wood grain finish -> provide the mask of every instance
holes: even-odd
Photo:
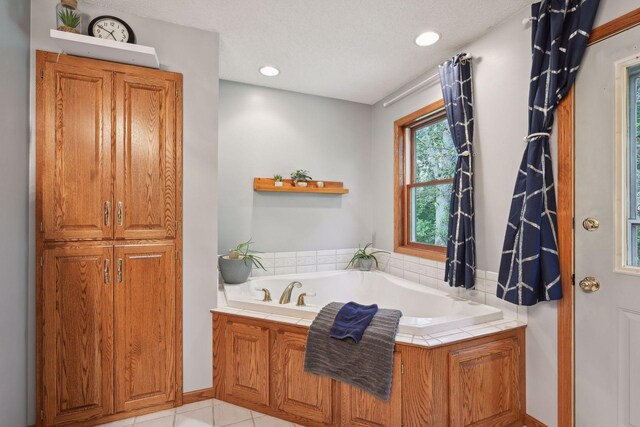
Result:
[[[213,312],[213,378],[215,398],[310,427],[347,426],[376,426],[437,427],[449,425],[507,426],[522,426],[525,418],[525,336],[523,327],[450,344],[427,348],[409,344],[396,343],[396,358],[391,403],[384,403],[358,390],[326,378],[332,384],[331,393],[332,408],[332,419],[317,416],[325,413],[328,397],[320,404],[319,391],[327,388],[316,379],[309,379],[300,373],[308,328],[273,321]],[[230,394],[227,388],[227,372],[235,369],[228,366],[234,358],[240,357],[250,361],[254,359],[254,355],[238,356],[228,342],[230,326],[237,324],[252,328],[249,335],[271,337],[270,344],[264,351],[270,354],[271,390],[269,403],[255,403],[255,393],[247,397]],[[252,388],[256,388],[256,382],[251,380]],[[250,365],[245,369],[258,370]],[[290,406],[282,405],[287,399]]]
[[[574,379],[575,372],[574,359],[574,314],[575,310],[574,301],[574,179],[575,113],[575,94],[573,90],[563,99],[558,108],[558,211],[559,251],[564,298],[558,301],[558,426],[573,426],[575,422]],[[594,29],[591,34],[589,41],[590,46],[640,25],[640,7]]]
[[[41,87],[44,107],[41,112],[43,145],[39,153],[42,157],[41,177],[43,186],[42,219],[45,240],[94,239],[110,239],[112,235],[112,217],[107,218],[104,210],[113,205],[111,170],[111,74],[105,71],[80,69],[71,65],[47,62],[43,68],[44,83]]]
[[[525,416],[524,425],[526,427],[548,427],[547,425],[535,418],[528,414]]]
[[[422,123],[428,120],[430,116],[444,109],[444,100],[441,99],[431,104],[395,121],[394,126],[394,251],[400,253],[438,261],[446,261],[446,248],[430,245],[412,243],[409,237],[409,226],[410,222],[409,213],[409,194],[408,185],[413,173],[413,166],[409,164],[411,156],[406,135],[413,124]]]
[[[112,248],[107,245],[77,249],[51,249],[44,252],[43,316],[47,320],[44,325],[42,337],[47,353],[44,363],[44,387],[43,406],[45,410],[47,424],[58,424],[85,418],[92,418],[111,413],[113,409],[112,383],[113,369],[112,355],[113,287],[105,269],[112,259]]]
[[[116,246],[114,260],[115,302],[114,336],[115,346],[115,408],[118,413],[173,401],[176,393],[175,362],[175,257],[173,245],[153,245],[139,246]]]
[[[589,45],[591,45],[609,38],[634,27],[640,25],[640,7],[634,10],[617,18],[594,29],[591,34],[589,41]]]
[[[261,192],[273,192],[296,193],[336,194],[345,194],[349,193],[349,190],[344,188],[343,182],[323,181],[325,186],[321,188],[317,186],[317,181],[308,181],[308,187],[296,187],[291,179],[283,179],[283,186],[279,187],[275,187],[275,180],[271,178],[262,178],[254,177],[254,191]]]
[[[329,378],[310,374],[304,371],[304,359],[306,347],[306,335],[280,329],[275,331],[275,347],[274,351],[275,361],[273,368],[274,399],[277,409],[281,411],[295,414],[303,418],[331,425],[333,421],[332,397],[333,393],[333,381]]]
[[[224,375],[225,381],[225,395],[237,398],[260,405],[268,406],[270,402],[270,364],[269,343],[270,335],[269,328],[237,321],[230,321],[226,323],[225,338],[225,343],[227,350],[227,361]]]
[[[574,366],[573,344],[574,338],[574,252],[573,247],[574,241],[574,121],[573,104],[575,100],[575,93],[573,87],[558,108],[558,164],[558,239],[561,277],[563,297],[558,303],[558,425],[563,426],[573,426],[574,422],[573,410],[574,400],[573,386]]]
[[[210,388],[200,389],[183,393],[182,398],[182,405],[185,405],[202,401],[209,400],[214,398],[214,391],[212,387]]]
[[[342,400],[341,415],[342,413],[340,425],[346,427],[401,427],[402,423],[402,383],[403,376],[401,372],[402,357],[400,352],[394,354],[393,378],[391,394],[389,401],[382,401],[359,389],[343,383],[341,385]]]
[[[39,426],[58,425],[88,426],[138,415],[182,404],[182,199],[182,78],[179,74],[39,51],[36,55],[36,251],[38,261],[36,269],[36,403]],[[87,267],[101,251],[109,251],[109,284],[103,284],[99,309],[92,309],[86,325],[81,308],[93,301],[94,294],[80,295],[66,280],[89,283],[95,279],[95,268]],[[52,273],[51,254],[85,254],[87,261],[66,262],[64,273],[58,277]],[[50,337],[56,333],[73,335],[61,351]],[[135,205],[135,210],[123,211],[122,226],[118,224],[118,200],[126,210],[126,199]],[[62,312],[52,312],[57,299],[64,298],[66,309]],[[123,262],[122,282],[118,282],[118,256]],[[126,169],[132,180],[120,179]],[[93,324],[99,319],[105,320],[100,329]],[[59,285],[63,296],[51,293]],[[102,364],[98,366],[97,351],[101,351]],[[107,376],[97,380],[99,369]],[[75,337],[86,341],[81,348]],[[78,300],[77,307],[70,305],[69,300]],[[101,266],[101,281],[106,270]]]
[[[519,347],[516,339],[507,339],[453,351],[449,353],[449,402],[450,412],[449,425],[453,427],[461,426],[485,426],[489,427],[509,425],[522,419],[520,407],[518,356]]]
[[[115,199],[116,239],[172,238],[175,234],[176,163],[175,142],[175,82],[128,74],[117,74],[115,78],[116,100],[116,160]]]

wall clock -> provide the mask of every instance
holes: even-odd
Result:
[[[88,28],[88,34],[94,37],[109,40],[127,43],[135,43],[135,34],[129,25],[124,21],[116,17],[103,15],[105,16],[98,16],[91,21]]]

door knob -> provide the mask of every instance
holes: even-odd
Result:
[[[579,286],[583,289],[583,291],[590,293],[597,292],[600,288],[600,284],[598,280],[594,277],[588,276],[583,279],[579,282]]]
[[[594,231],[598,229],[599,227],[599,222],[596,218],[592,218],[590,217],[585,219],[582,223],[584,229],[588,231]]]

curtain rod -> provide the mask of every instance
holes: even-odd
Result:
[[[383,107],[386,108],[418,90],[423,87],[430,83],[435,79],[439,78],[439,72],[433,75],[420,82],[404,91],[391,99],[383,103]],[[465,55],[464,60],[471,60],[474,58],[469,55]]]

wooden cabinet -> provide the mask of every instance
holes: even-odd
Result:
[[[449,354],[449,378],[450,420],[449,425],[453,427],[472,426],[483,426],[490,427],[511,425],[521,419],[521,408],[524,403],[520,401],[520,384],[519,347],[516,339],[510,338],[452,351]]]
[[[341,384],[342,401],[341,410],[341,426],[348,427],[401,427],[402,423],[402,375],[401,370],[402,362],[400,353],[396,352],[394,356],[393,379],[390,399],[386,402],[376,398],[358,388],[345,384]]]
[[[128,74],[117,73],[115,78],[116,158],[115,198],[116,202],[116,229],[115,238],[120,239],[155,239],[174,238],[176,223],[175,209],[176,191],[176,136],[175,123],[176,109],[175,100],[176,88],[175,81]]]
[[[331,425],[333,421],[333,394],[334,382],[329,378],[310,374],[304,371],[304,359],[306,347],[306,334],[297,333],[280,329],[276,331],[274,355],[275,359],[273,375],[275,405],[278,410],[287,413],[295,414],[305,419]]]
[[[112,178],[111,110],[112,106],[112,76],[108,71],[82,68],[64,63],[46,62],[41,67],[44,84],[39,85],[39,97],[42,102],[38,117],[41,143],[38,152],[38,174],[42,184],[42,204],[41,231],[45,240],[93,240],[110,239],[113,233],[111,211],[113,207]]]
[[[176,386],[175,357],[175,257],[173,245],[128,245],[115,247],[115,317],[114,321],[115,363],[115,407],[117,412],[127,411],[170,402],[175,399]]]
[[[40,261],[36,267],[37,317],[37,404],[40,415],[38,425],[71,425],[96,423],[105,417],[110,421],[181,404],[182,399],[181,268],[182,236],[179,228],[182,212],[181,131],[182,78],[180,74],[37,51],[36,214],[37,233],[35,250]]]
[[[230,397],[259,405],[269,406],[270,400],[270,372],[269,341],[270,333],[268,328],[241,322],[230,321],[226,328],[225,344],[228,357],[224,374],[225,394]]]
[[[434,347],[426,347],[397,343],[395,348],[391,397],[386,403],[359,389],[326,377],[311,375],[304,372],[304,356],[308,329],[305,327],[223,313],[213,312],[213,381],[215,398],[309,427],[364,427],[517,426],[524,425],[525,409],[524,327]]]
[[[112,339],[113,307],[112,300],[113,296],[109,266],[112,260],[112,248],[107,246],[92,246],[83,248],[58,248],[45,250],[43,258],[44,287],[43,292],[43,315],[46,320],[42,333],[43,344],[47,352],[44,361],[44,387],[43,406],[51,424],[63,423],[80,417],[89,418],[111,413],[113,409],[112,381],[113,365],[110,343]]]

